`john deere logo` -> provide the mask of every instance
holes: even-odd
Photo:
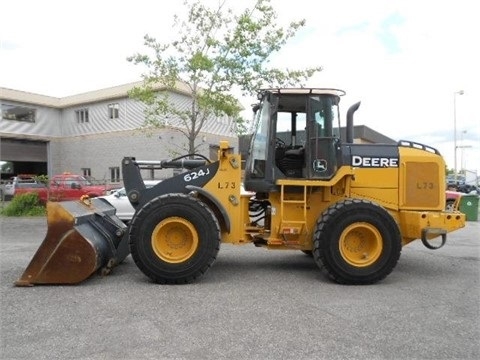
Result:
[[[352,158],[352,166],[357,167],[385,168],[394,167],[394,168],[398,167],[398,158],[394,157],[372,157],[353,155]]]
[[[327,161],[324,159],[315,159],[313,162],[313,170],[316,172],[323,172],[327,171]]]

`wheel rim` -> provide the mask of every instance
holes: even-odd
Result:
[[[343,230],[341,236],[340,235],[339,247],[341,255],[346,262],[351,265],[357,267],[366,267],[376,262],[382,254],[383,246],[382,236],[375,226],[371,224],[363,222],[351,224]]]
[[[182,218],[176,217],[170,217],[158,223],[153,232],[151,238],[152,247],[156,255],[165,262],[172,263],[180,263],[185,261],[192,257],[192,256],[198,248],[199,240],[198,234],[194,226],[188,221]]]

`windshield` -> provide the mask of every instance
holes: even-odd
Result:
[[[270,103],[265,99],[260,105],[260,107],[255,116],[256,128],[250,151],[250,170],[252,177],[265,177],[265,164],[267,156],[267,151],[268,128]]]
[[[91,181],[84,177],[83,176],[79,176],[77,182],[84,186],[90,186],[94,184]]]
[[[122,188],[116,191],[116,192],[119,197],[122,197],[127,196],[126,193],[126,192],[125,188]]]

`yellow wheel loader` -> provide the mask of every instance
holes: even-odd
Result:
[[[403,246],[417,239],[432,250],[445,245],[447,233],[465,226],[465,215],[456,209],[445,211],[445,163],[438,151],[432,147],[409,141],[401,141],[397,144],[361,144],[353,142],[353,115],[361,103],[354,104],[348,111],[345,133],[340,132],[339,101],[344,92],[336,89],[292,88],[263,90],[259,94],[259,103],[254,108],[256,126],[243,172],[240,155],[234,153],[227,142],[219,142],[218,157],[214,161],[191,155],[171,160],[145,161],[126,156],[122,162],[122,175],[128,197],[136,212],[128,226],[117,219],[114,208],[100,199],[83,198],[77,201],[48,204],[48,231],[45,239],[16,285],[23,286],[38,284],[73,284],[86,279],[96,272],[106,274],[129,254],[140,270],[154,282],[162,284],[189,283],[202,276],[214,263],[221,243],[249,244],[270,249],[298,250],[309,254],[330,279],[341,284],[372,284],[385,278],[396,266]],[[142,175],[143,169],[181,168],[185,171],[150,188],[145,187]]]

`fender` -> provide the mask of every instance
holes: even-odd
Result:
[[[228,214],[222,204],[210,193],[202,188],[196,186],[190,185],[186,185],[186,189],[191,191],[195,191],[199,193],[210,201],[215,205],[219,212],[222,217],[223,222],[225,226],[226,232],[230,233],[231,226]]]

